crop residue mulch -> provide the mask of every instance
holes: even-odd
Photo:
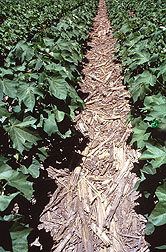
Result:
[[[78,115],[75,120],[77,129],[81,131],[83,135],[89,139],[89,143],[82,153],[82,161],[72,172],[68,169],[58,169],[50,167],[48,169],[49,174],[54,178],[58,188],[52,196],[40,219],[41,223],[39,227],[51,232],[54,240],[54,245],[52,251],[57,252],[63,251],[68,252],[95,252],[99,251],[108,252],[147,252],[149,249],[144,239],[145,225],[145,219],[140,215],[136,214],[134,208],[136,204],[135,201],[139,196],[137,192],[133,189],[135,184],[138,179],[131,171],[133,167],[133,163],[138,160],[139,153],[131,149],[126,143],[131,131],[130,127],[126,125],[127,114],[129,110],[129,94],[122,83],[122,77],[120,74],[120,64],[115,62],[113,57],[115,40],[112,37],[112,32],[106,11],[105,2],[101,0],[99,6],[98,13],[95,18],[93,28],[89,36],[88,46],[90,47],[85,56],[89,63],[84,63],[83,73],[85,77],[81,86],[81,91],[90,95],[85,99],[86,109]]]

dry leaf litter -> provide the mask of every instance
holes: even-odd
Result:
[[[85,56],[89,62],[84,64],[83,74],[86,76],[81,84],[81,90],[89,95],[85,100],[86,108],[75,119],[77,129],[85,136],[89,138],[89,143],[82,153],[82,162],[71,173],[69,169],[58,169],[49,167],[48,172],[51,177],[54,178],[58,188],[52,196],[49,203],[41,215],[39,228],[50,232],[54,241],[53,252],[80,252],[84,251],[89,252],[148,252],[149,250],[144,238],[145,226],[145,220],[143,216],[136,214],[134,208],[136,204],[135,201],[139,196],[137,192],[133,189],[135,184],[138,179],[131,171],[133,167],[133,163],[138,160],[139,153],[129,147],[126,142],[131,132],[131,128],[126,125],[127,114],[130,110],[129,105],[129,94],[122,83],[122,78],[120,74],[120,64],[116,63],[113,56],[115,40],[112,37],[112,32],[106,11],[105,0],[100,0],[97,16],[95,18],[92,30],[89,35],[89,39],[88,46],[90,47]]]

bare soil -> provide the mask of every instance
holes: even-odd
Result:
[[[100,0],[97,17],[96,15],[92,29],[89,35],[88,49],[85,55],[85,60],[83,64],[83,73],[84,77],[83,81],[80,85],[83,93],[88,95],[85,100],[86,107],[84,111],[77,115],[75,121],[76,129],[81,132],[80,143],[85,139],[88,141],[84,150],[78,148],[75,152],[71,151],[71,160],[70,167],[63,167],[59,169],[51,167],[47,169],[50,177],[54,179],[57,186],[55,193],[51,196],[50,201],[41,215],[39,229],[43,228],[50,233],[54,241],[52,251],[57,252],[80,252],[84,251],[89,252],[144,252],[150,251],[144,238],[145,226],[145,220],[143,216],[136,213],[134,209],[136,205],[136,200],[139,196],[138,192],[134,191],[134,185],[138,179],[132,171],[134,163],[138,161],[139,153],[132,149],[127,143],[129,137],[131,133],[130,125],[126,125],[127,115],[130,109],[129,101],[130,97],[128,92],[122,82],[122,77],[120,73],[120,64],[114,60],[114,49],[115,41],[112,36],[112,29],[109,22],[107,14],[104,0]],[[77,159],[77,162],[72,162],[77,157],[82,157]],[[73,163],[77,163],[76,168]]]

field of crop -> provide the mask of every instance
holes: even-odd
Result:
[[[0,155],[0,193],[1,229],[8,228],[11,239],[11,244],[1,241],[0,251],[7,251],[12,249],[13,252],[22,251],[28,251],[27,237],[32,229],[29,224],[31,219],[22,215],[17,210],[17,203],[23,198],[33,204],[32,196],[34,192],[34,186],[36,179],[40,177],[40,170],[45,164],[49,155],[49,151],[53,148],[52,141],[57,138],[65,139],[71,136],[71,121],[75,115],[75,111],[84,107],[83,102],[76,92],[77,83],[81,78],[78,67],[82,60],[82,50],[97,8],[97,0],[87,1],[82,0],[72,1],[57,0],[21,1],[0,0],[0,95],[1,99],[0,104],[0,130],[1,134]]]
[[[124,76],[124,84],[129,88],[132,100],[132,108],[128,120],[132,123],[133,129],[132,143],[139,149],[142,154],[140,158],[140,164],[143,168],[138,171],[141,180],[137,183],[136,188],[142,192],[145,212],[144,213],[147,219],[146,232],[147,236],[157,234],[159,230],[165,233],[166,229],[166,174],[165,172],[166,166],[166,91],[166,21],[165,17],[166,11],[166,2],[161,0],[157,1],[145,0],[140,1],[130,0],[107,0],[108,13],[115,32],[113,37],[117,39],[115,57],[122,62],[122,72]],[[158,241],[154,241],[156,248],[165,251],[166,247],[165,241],[158,239]]]
[[[78,83],[82,81],[81,71],[81,64],[84,50],[87,49],[87,38],[97,12],[98,0],[41,0],[37,1],[0,0],[0,132],[1,136],[0,149],[0,230],[6,230],[0,239],[0,252],[11,252],[29,251],[28,235],[37,227],[32,226],[31,206],[35,204],[35,189],[36,181],[44,179],[42,175],[44,168],[50,165],[49,161],[53,159],[52,166],[56,162],[54,156],[56,151],[62,152],[57,144],[74,135],[74,130],[72,122],[75,117],[75,112],[79,113],[85,106],[77,91]],[[166,230],[166,100],[166,6],[165,0],[106,0],[107,10],[116,41],[114,58],[120,62],[124,85],[129,89],[131,97],[131,110],[127,122],[132,124],[133,130],[132,141],[133,147],[141,152],[137,172],[140,179],[135,185],[135,189],[140,191],[142,195],[143,213],[147,220],[146,229],[147,240],[153,243],[152,247],[154,251],[166,251],[166,243],[163,239],[153,240],[159,231],[165,234]],[[24,204],[28,206],[27,215],[23,209]],[[9,243],[3,237],[8,237]]]

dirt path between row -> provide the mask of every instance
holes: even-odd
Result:
[[[49,168],[48,172],[55,180],[58,187],[42,215],[40,228],[44,227],[46,231],[50,231],[55,243],[53,249],[54,252],[80,252],[84,251],[89,252],[145,252],[149,251],[148,247],[144,239],[145,223],[143,216],[136,214],[134,208],[136,204],[135,201],[138,197],[138,193],[133,190],[135,184],[138,178],[131,171],[133,167],[133,163],[138,160],[138,153],[130,148],[126,143],[131,131],[130,127],[126,125],[127,114],[130,108],[129,103],[129,94],[122,83],[122,78],[120,74],[120,65],[114,61],[113,57],[115,40],[112,37],[112,32],[106,11],[105,1],[101,0],[99,6],[98,13],[95,18],[93,28],[89,36],[88,50],[85,56],[88,62],[84,64],[83,74],[85,75],[81,88],[82,92],[89,94],[85,100],[86,108],[75,118],[76,127],[89,142],[84,150],[77,153],[82,155],[82,160],[78,166],[72,171],[68,168],[64,169]]]

